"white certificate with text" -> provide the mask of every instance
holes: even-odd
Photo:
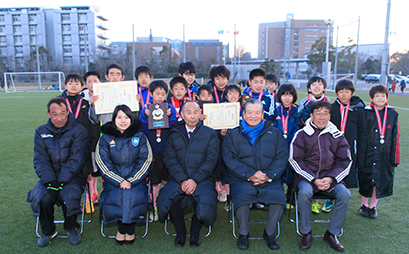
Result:
[[[203,113],[207,116],[204,121],[204,125],[212,128],[216,130],[223,129],[228,129],[233,128],[239,126],[240,112],[240,102],[234,103],[207,103],[203,104]]]

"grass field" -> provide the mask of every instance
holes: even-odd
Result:
[[[231,233],[231,225],[228,221],[227,213],[223,209],[223,204],[219,203],[217,220],[209,237],[202,240],[202,245],[197,249],[191,249],[188,244],[184,248],[178,249],[173,246],[173,237],[166,236],[163,230],[163,224],[156,222],[150,224],[148,236],[142,240],[137,240],[133,246],[125,246],[117,247],[112,239],[103,238],[99,233],[100,227],[98,219],[94,215],[94,222],[86,224],[80,246],[71,246],[67,239],[53,239],[49,247],[43,248],[37,247],[37,238],[35,234],[35,219],[32,215],[30,205],[25,202],[27,191],[31,189],[38,180],[33,167],[33,137],[35,128],[47,122],[46,107],[47,100],[59,94],[54,92],[24,93],[17,93],[7,94],[3,92],[0,96],[0,189],[0,253],[148,253],[231,253],[239,251],[236,246],[236,242]],[[407,237],[409,223],[407,219],[409,188],[408,166],[409,150],[408,140],[409,132],[408,118],[409,114],[409,97],[390,96],[389,105],[400,107],[399,112],[401,140],[401,163],[396,170],[394,195],[380,200],[378,206],[379,217],[375,221],[360,216],[357,211],[360,206],[360,198],[356,189],[352,190],[352,197],[344,228],[344,235],[340,240],[345,247],[347,253],[407,253],[409,245]],[[286,211],[281,221],[281,234],[278,239],[281,247],[277,253],[300,253],[298,245],[300,238],[295,231],[295,225],[288,221]],[[318,253],[335,252],[320,238],[315,238],[309,252]],[[259,253],[272,252],[267,247],[264,240],[255,240],[250,242],[250,249],[246,252]],[[249,229],[252,236],[262,236],[263,226],[255,225]],[[252,211],[251,218],[265,219],[267,214],[265,211]],[[324,232],[326,226],[322,224],[312,229],[316,233]],[[365,102],[369,102],[368,93],[357,93]],[[306,90],[300,90],[298,98],[306,97]],[[333,102],[335,94],[329,92],[327,94]],[[59,229],[60,235],[65,234],[62,225]],[[112,227],[107,229],[113,233],[116,228]],[[95,212],[98,214],[98,205]]]

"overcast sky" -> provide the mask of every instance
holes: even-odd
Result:
[[[154,37],[166,37],[172,39],[183,39],[183,24],[185,24],[185,39],[218,39],[233,46],[233,37],[232,33],[221,35],[217,32],[223,30],[233,32],[235,23],[239,34],[237,38],[237,45],[242,45],[257,58],[258,32],[259,23],[284,21],[287,13],[293,13],[295,19],[334,19],[334,34],[338,25],[343,27],[339,29],[339,46],[346,45],[349,37],[356,42],[357,36],[357,22],[359,15],[361,19],[359,44],[384,43],[387,4],[387,0],[345,0],[341,1],[331,0],[288,0],[244,1],[222,0],[181,1],[177,0],[140,0],[128,1],[88,0],[39,0],[35,1],[17,0],[15,1],[2,1],[0,7],[21,7],[46,6],[50,7],[95,5],[100,7],[101,14],[108,19],[109,36],[111,41],[132,41],[132,24],[135,24],[135,37],[148,37],[151,29]],[[409,31],[408,26],[409,0],[392,0],[391,9],[389,42],[391,46],[391,52],[402,51],[409,48]],[[353,22],[353,24],[344,26]]]

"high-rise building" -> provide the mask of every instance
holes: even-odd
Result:
[[[98,7],[94,6],[71,6],[69,7],[62,7],[55,9],[40,7],[12,8],[0,8],[0,54],[8,57],[8,61],[11,68],[15,67],[18,68],[24,66],[26,60],[30,58],[31,52],[35,51],[37,46],[42,46],[50,53],[56,65],[85,65],[87,56],[91,62],[99,56],[105,55],[108,49],[108,40],[107,33],[108,29],[106,25],[107,19],[102,16]]]
[[[295,20],[293,14],[287,14],[287,20],[282,22],[261,23],[259,24],[258,47],[258,60],[271,59],[283,59],[285,55],[287,59],[299,59],[303,58],[304,54],[311,52],[311,47],[319,38],[327,35],[327,27],[324,20]]]

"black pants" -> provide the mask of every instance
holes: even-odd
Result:
[[[124,234],[133,235],[135,232],[135,225],[136,223],[125,224],[120,221],[117,222],[118,228],[118,230],[120,234]]]
[[[184,211],[180,204],[185,196],[187,195],[183,193],[178,195],[174,197],[170,211],[170,213],[171,219],[175,227],[175,230],[178,237],[185,236],[186,236],[186,228],[184,216]],[[196,213],[196,206],[195,208],[195,212],[192,217],[191,224],[190,232],[190,236],[197,239],[200,237],[200,230],[204,224],[197,218]]]
[[[40,217],[39,217],[42,233],[47,236],[51,235],[55,232],[56,228],[54,221],[54,206],[57,202],[56,203],[47,192],[40,201]],[[79,224],[77,222],[77,214],[67,217],[67,208],[61,195],[58,196],[58,202],[61,206],[63,211],[64,219],[64,229],[69,230],[79,228]]]

